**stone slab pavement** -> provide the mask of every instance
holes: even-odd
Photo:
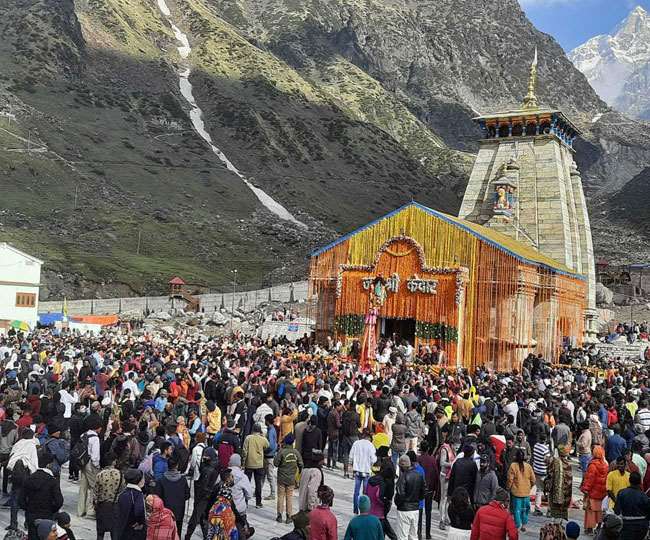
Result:
[[[333,489],[335,494],[333,510],[338,520],[339,539],[343,539],[347,524],[353,516],[352,501],[354,484],[353,480],[344,479],[342,471],[325,469],[325,483]],[[275,522],[276,512],[276,501],[264,501],[264,508],[249,507],[248,516],[249,522],[256,530],[253,538],[257,540],[269,540],[283,535],[291,530],[292,526]],[[79,488],[78,483],[72,483],[67,480],[67,470],[63,470],[61,485],[64,498],[64,510],[72,516],[72,529],[78,540],[96,540],[94,519],[78,518],[76,510]],[[539,530],[544,524],[549,522],[549,518],[535,517],[531,515],[527,531],[520,534],[520,538],[528,539],[539,538]],[[434,502],[432,522],[432,535],[435,540],[442,540],[447,537],[447,533],[438,529],[439,513]],[[0,538],[4,537],[2,530],[9,524],[9,508],[0,508]],[[574,464],[574,500],[583,500],[577,493],[581,475],[576,464]],[[570,519],[577,521],[582,527],[583,513],[580,509],[570,509]],[[396,529],[396,512],[393,505],[389,518],[392,522],[393,528]],[[193,503],[190,499],[186,513],[185,524],[189,519]],[[202,540],[199,528],[193,535],[192,540]],[[297,489],[294,496],[294,512],[297,511]],[[269,495],[269,488],[267,483],[263,491],[263,496]],[[19,525],[23,524],[22,511],[19,516]]]

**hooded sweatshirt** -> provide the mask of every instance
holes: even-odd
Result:
[[[185,506],[186,502],[190,497],[190,488],[187,479],[177,470],[167,470],[158,483],[159,494],[164,503],[165,507],[171,510],[174,514],[177,520],[182,519],[185,513]]]
[[[37,439],[34,438],[30,439],[22,439],[17,441],[13,447],[10,456],[7,468],[11,471],[18,460],[22,460],[24,466],[28,468],[32,473],[36,471],[38,467],[37,444]]]

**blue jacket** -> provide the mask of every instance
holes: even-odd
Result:
[[[627,444],[624,438],[617,434],[615,434],[610,437],[607,440],[605,448],[606,458],[609,463],[616,461],[617,457],[624,456],[627,449]]]
[[[51,469],[55,476],[60,476],[61,466],[69,460],[70,448],[68,441],[57,438],[49,438],[44,445],[47,450],[55,457],[51,465]]]
[[[419,464],[421,463],[416,463],[414,467],[414,469],[423,479],[426,483],[426,474],[424,468]],[[419,502],[419,508],[420,510],[424,509],[424,505],[425,501],[426,500],[422,499]]]
[[[160,481],[165,473],[168,469],[168,463],[167,459],[163,457],[160,453],[156,453],[153,457],[152,462],[152,472],[155,480]]]
[[[276,455],[278,447],[277,440],[277,432],[275,426],[271,425],[267,427],[267,438],[269,442],[269,447],[265,451],[265,457],[273,457]]]

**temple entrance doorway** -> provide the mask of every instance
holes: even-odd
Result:
[[[398,345],[404,338],[413,346],[415,342],[415,333],[416,323],[415,319],[406,319],[382,318],[380,321],[380,334],[382,338],[393,338],[394,335]]]

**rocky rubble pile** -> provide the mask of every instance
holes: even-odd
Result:
[[[265,302],[258,305],[256,309],[246,310],[237,307],[233,311],[228,308],[217,309],[213,312],[190,312],[179,309],[171,311],[161,311],[150,314],[144,321],[142,329],[146,331],[160,331],[174,334],[180,331],[183,332],[214,336],[228,335],[232,332],[240,332],[244,334],[253,334],[266,320],[270,320],[273,312],[282,311],[285,307],[299,313],[303,310],[304,304],[285,304],[281,302]],[[122,314],[123,319],[127,318]]]

